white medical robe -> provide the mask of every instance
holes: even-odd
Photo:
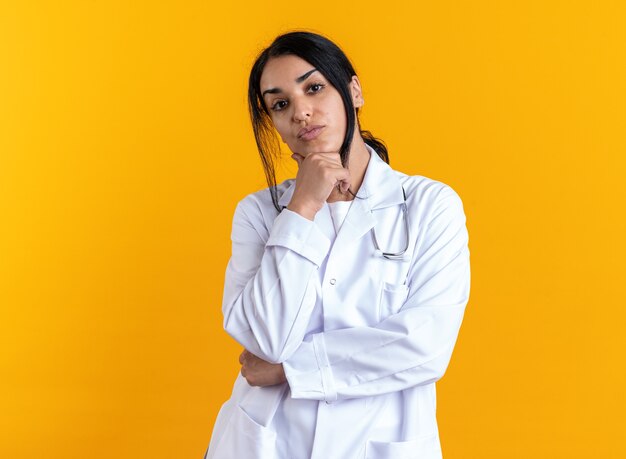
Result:
[[[241,375],[237,376],[231,397],[219,411],[207,455],[207,459],[363,459],[442,458],[436,418],[435,382],[444,374],[453,350],[469,296],[470,280],[468,237],[462,202],[454,190],[445,184],[422,176],[409,176],[393,170],[368,146],[370,157],[363,183],[348,209],[333,211],[327,203],[311,221],[287,209],[278,214],[266,189],[245,197],[236,207],[232,232],[232,255],[227,268],[222,309],[225,330],[246,349],[265,360],[283,364],[288,384],[262,388],[249,386]],[[287,206],[295,188],[294,179],[278,184],[279,205]],[[402,260],[386,259],[381,252],[396,253],[408,248]],[[381,250],[375,249],[373,232]],[[405,189],[407,212],[403,211]],[[408,218],[408,235],[404,219]]]

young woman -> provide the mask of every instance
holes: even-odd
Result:
[[[241,374],[237,377],[232,394],[218,415],[206,458],[325,458],[441,458],[436,415],[435,382],[445,373],[458,333],[469,294],[470,277],[468,239],[462,202],[449,186],[422,176],[409,176],[391,169],[385,145],[359,126],[358,113],[364,102],[360,81],[346,56],[335,44],[318,34],[295,32],[280,36],[256,58],[249,78],[249,106],[254,132],[269,187],[246,197],[236,207],[232,232],[232,256],[227,268],[223,302],[224,328],[245,349],[240,356]],[[298,166],[297,178],[276,185],[274,170],[280,147],[278,137],[289,147]]]

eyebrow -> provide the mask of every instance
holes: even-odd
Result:
[[[313,72],[317,71],[317,68],[312,68],[314,69],[310,70],[304,74],[297,78],[295,80],[296,83],[300,83],[306,80]],[[267,94],[273,94],[280,93],[283,91],[279,88],[272,88],[265,90],[262,94],[262,98]]]

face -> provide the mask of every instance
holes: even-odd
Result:
[[[347,123],[344,105],[339,93],[318,70],[305,60],[293,55],[285,55],[269,59],[262,73],[260,83],[261,93],[274,125],[282,140],[289,146],[290,150],[303,156],[316,152],[338,152],[344,140]],[[355,75],[349,85],[355,107],[360,107],[362,103],[361,89],[358,79]]]

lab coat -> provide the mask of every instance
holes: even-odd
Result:
[[[252,387],[238,374],[231,396],[218,413],[206,459],[318,459],[438,458],[442,456],[437,426],[435,382],[443,376],[452,354],[469,296],[470,280],[468,239],[462,202],[454,190],[445,184],[422,176],[408,176],[392,169],[368,146],[370,158],[362,185],[345,218],[337,234],[326,204],[311,221],[287,209],[278,214],[266,189],[245,197],[235,208],[232,233],[232,256],[227,267],[222,310],[225,330],[247,350],[265,360],[283,364],[288,383],[269,387]],[[279,204],[286,207],[294,192],[295,180],[288,180],[278,185]],[[380,252],[399,252],[408,246],[403,260],[385,259]],[[408,235],[403,218],[403,187],[406,192]],[[375,250],[373,230],[381,250]]]

